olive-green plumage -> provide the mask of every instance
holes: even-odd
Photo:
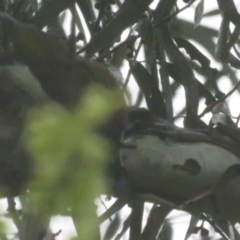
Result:
[[[4,14],[0,14],[0,23],[5,34],[13,44],[14,53],[14,57],[27,65],[40,84],[44,92],[51,98],[71,111],[81,100],[81,95],[90,84],[97,84],[107,89],[115,91],[119,89],[116,94],[116,102],[122,102],[122,106],[125,106],[125,103],[123,95],[115,79],[105,66],[96,62],[86,60],[81,58],[74,60],[69,58],[68,47],[61,39],[56,36],[50,35],[37,29],[33,26],[24,24],[18,22],[8,15]],[[124,108],[115,112],[110,120],[104,125],[100,127],[99,132],[109,139],[112,143],[114,150],[119,145],[122,131],[124,126],[125,117],[125,113]],[[34,98],[35,94],[29,93],[30,97],[30,103]],[[0,96],[2,86],[0,78]],[[0,155],[0,170],[2,164]],[[22,99],[17,101],[21,103]],[[1,184],[1,175],[0,177],[0,186]],[[29,88],[25,88],[26,92]]]

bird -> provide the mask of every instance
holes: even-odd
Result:
[[[22,142],[21,137],[24,125],[24,117],[16,118],[16,112],[9,113],[15,100],[19,108],[23,108],[27,109],[33,105],[45,103],[50,99],[64,107],[69,111],[73,111],[81,100],[81,98],[89,86],[94,85],[116,92],[115,97],[116,102],[121,102],[122,108],[115,111],[110,119],[98,128],[97,132],[105,137],[111,144],[111,152],[114,156],[110,162],[110,168],[119,168],[119,163],[116,156],[118,147],[119,147],[126,117],[125,111],[126,105],[123,93],[115,78],[110,72],[106,66],[98,62],[85,59],[82,57],[70,58],[67,45],[58,37],[42,31],[31,25],[19,22],[9,15],[5,13],[0,13],[0,25],[3,35],[7,37],[13,47],[13,56],[20,66],[8,66],[7,74],[9,75],[6,79],[6,72],[1,76],[1,66],[0,69],[0,95],[5,91],[5,95],[0,98],[4,103],[6,97],[10,99],[6,107],[5,111],[13,121],[11,127],[12,129],[16,128],[17,133],[13,136],[16,143],[21,142],[20,147],[23,156],[30,167],[32,164]],[[10,183],[5,184],[9,188],[12,195],[18,194],[31,176],[30,169],[25,180],[19,181],[19,185],[17,190],[12,187]],[[4,80],[8,79],[11,86],[7,91],[4,90],[5,85]],[[18,74],[11,72],[17,68],[25,69],[25,72],[20,70]],[[0,160],[0,166],[7,161]],[[0,173],[0,186],[1,184],[1,171]],[[0,106],[0,110],[4,104]],[[27,78],[31,80],[26,81]]]
[[[90,61],[80,57],[73,59],[69,58],[67,47],[59,37],[49,34],[38,29],[33,26],[19,22],[6,13],[0,15],[0,22],[2,25],[3,31],[8,35],[14,46],[15,55],[23,61],[29,68],[33,74],[39,81],[44,91],[54,100],[69,109],[74,109],[78,103],[83,93],[89,85],[98,85],[106,89],[113,90],[118,89],[116,96],[116,102],[121,102],[124,109],[126,105],[123,93],[114,77],[104,65],[94,61]],[[115,131],[120,130],[124,120],[124,114],[120,114],[116,113],[110,135]],[[115,134],[119,142],[121,131]]]

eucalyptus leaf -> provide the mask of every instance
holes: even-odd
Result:
[[[146,18],[144,18],[139,21],[134,29],[138,32],[142,39],[143,43],[145,43],[149,44],[153,43],[154,39],[154,35],[153,26],[150,20]]]
[[[194,28],[196,28],[200,23],[202,19],[204,11],[204,0],[200,0],[200,1],[197,6],[195,10],[194,21]]]
[[[186,234],[184,238],[184,240],[188,240],[192,233],[196,233],[195,232],[197,225],[197,224],[200,219],[200,214],[195,215],[197,216],[193,215],[192,215],[190,220],[188,228]]]
[[[114,40],[116,40],[125,29],[135,23],[141,18],[142,14],[148,7],[152,0],[126,0],[121,6],[115,18],[104,28],[91,39],[90,43],[87,48],[87,57],[90,58],[101,48],[106,46],[109,44],[113,44]]]

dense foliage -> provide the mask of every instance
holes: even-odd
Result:
[[[236,94],[239,84],[237,79],[240,66],[239,40],[240,16],[233,0],[218,0],[216,8],[206,12],[209,2],[201,0],[42,0],[1,0],[0,5],[0,35],[1,39],[0,52],[0,183],[3,197],[7,197],[9,214],[17,228],[17,233],[12,234],[17,239],[48,239],[61,238],[61,233],[53,234],[49,228],[50,217],[56,215],[71,216],[78,234],[77,239],[100,239],[98,227],[99,223],[111,220],[103,239],[120,239],[130,228],[129,239],[172,239],[172,229],[166,217],[175,207],[189,211],[192,216],[185,239],[193,233],[200,232],[202,237],[210,234],[203,223],[208,222],[224,238],[240,238],[234,225],[237,221],[233,210],[225,212],[229,219],[218,219],[201,212],[204,207],[197,211],[191,204],[209,197],[214,206],[212,212],[219,211],[216,201],[215,191],[239,176],[239,166],[236,159],[240,156],[238,148],[239,136],[238,124],[240,117],[232,118],[228,105],[230,98]],[[226,166],[222,163],[224,170],[205,170],[204,177],[217,173],[218,181],[198,195],[190,188],[187,191],[171,187],[167,196],[157,192],[158,185],[148,180],[148,169],[154,172],[154,167],[139,162],[139,167],[127,173],[136,175],[137,183],[133,186],[126,173],[119,164],[118,149],[132,149],[137,147],[120,140],[121,135],[126,139],[140,132],[143,136],[151,134],[167,141],[177,143],[173,153],[178,147],[178,143],[203,142],[225,149],[223,152],[217,149],[223,156],[228,156],[225,150],[231,151],[231,165]],[[107,194],[108,198],[117,197],[116,202],[98,218],[93,201],[101,194]],[[184,165],[173,164],[172,171],[186,172],[192,176],[198,175],[202,167],[191,157],[186,160]],[[150,212],[146,226],[142,232],[144,205],[145,200],[155,203]],[[220,30],[206,26],[206,22],[214,18],[221,18]],[[118,213],[126,204],[131,208],[131,214],[123,220]],[[192,21],[185,20],[184,15],[191,8],[195,10]],[[233,88],[229,91],[220,87],[225,81]],[[179,91],[184,91],[184,106],[178,107],[182,97]],[[153,149],[159,142],[155,139],[150,141]],[[174,123],[184,126],[183,130],[173,127]],[[15,206],[15,200],[22,205],[18,211]],[[3,229],[2,238],[7,240],[7,233]],[[123,99],[123,92],[127,105],[133,108],[127,108]],[[152,195],[146,197],[143,192]],[[194,144],[194,151],[199,147]],[[148,111],[139,108],[144,106]],[[153,180],[162,179],[157,176]],[[168,142],[163,148],[168,148]],[[197,225],[200,220],[201,226]]]

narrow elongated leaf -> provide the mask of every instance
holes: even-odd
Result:
[[[220,14],[220,10],[218,9],[214,9],[216,10],[212,10],[202,15],[205,17],[210,17],[215,16],[219,14]]]
[[[210,60],[190,42],[184,39],[180,38],[174,38],[179,48],[184,48],[190,56],[192,60],[196,60],[200,63],[203,68],[209,68],[210,66]]]
[[[131,61],[130,64],[131,70],[136,81],[143,93],[145,97],[148,106],[151,111],[156,115],[160,117],[165,119],[167,118],[166,109],[162,94],[159,89],[158,84],[156,80],[140,63],[136,61]]]
[[[202,19],[204,10],[204,0],[200,0],[200,1],[197,6],[195,10],[194,23],[194,28],[196,28],[200,23]]]
[[[112,238],[116,233],[120,225],[120,219],[119,215],[116,215],[113,220],[108,227],[103,238],[103,240],[108,240],[112,239]]]
[[[150,20],[146,18],[142,19],[141,19],[136,26],[135,29],[139,34],[141,36],[142,40],[145,43],[149,43],[147,44],[153,43],[154,39],[154,35],[153,28],[152,24]]]
[[[199,94],[198,90],[198,86],[196,82],[194,81],[195,77],[192,69],[189,63],[184,56],[180,51],[173,40],[168,27],[166,24],[161,27],[162,37],[165,49],[171,61],[175,66],[177,71],[179,72],[179,76],[185,90],[186,102],[186,126],[189,127],[196,127],[197,123],[198,99]]]
[[[130,216],[124,221],[123,226],[123,227],[120,233],[116,236],[114,240],[118,240],[122,239],[123,236],[128,229],[130,224]]]
[[[93,33],[93,28],[94,24],[93,24],[96,18],[95,16],[91,2],[92,1],[86,0],[76,0],[77,3],[84,17],[84,19],[86,23],[91,34]]]
[[[204,97],[206,99],[206,103],[209,104],[213,103],[216,99],[215,98],[212,94],[201,82],[196,79],[194,80],[197,82],[199,90],[199,97]],[[179,74],[179,72],[178,72],[173,64],[168,63],[167,65],[167,69],[170,75],[175,81],[181,83],[179,84],[183,84],[180,79]]]
[[[45,26],[52,20],[57,17],[60,13],[70,6],[70,5],[76,1],[72,0],[53,0],[51,1],[44,1],[44,3],[39,10],[31,20],[31,24],[32,23],[36,26],[41,29]]]
[[[172,208],[169,208],[171,207],[164,205],[160,205],[162,206],[153,206],[149,215],[146,226],[145,227],[141,236],[140,240],[155,240],[159,231],[159,230],[164,222],[167,215],[171,212]]]
[[[124,30],[131,25],[137,22],[140,18],[142,14],[147,8],[152,1],[153,0],[126,0],[122,5],[117,14],[115,18],[103,29],[92,38],[90,44],[88,45],[86,57],[91,58],[95,53],[97,51],[101,48],[110,44],[116,39],[117,39]]]
[[[168,240],[172,240],[173,238],[173,224],[167,219],[166,218],[163,224],[159,234],[157,240],[161,240],[165,239]]]
[[[199,214],[196,216],[192,215],[189,224],[184,240],[188,240],[192,233],[195,233],[195,230],[198,222],[200,218],[200,214]]]
[[[99,219],[101,223],[105,221],[106,219],[111,217],[114,214],[124,207],[126,203],[124,200],[120,199],[118,199],[112,206],[99,217]]]
[[[134,240],[139,239],[141,233],[142,223],[143,212],[144,206],[144,202],[138,199],[134,199],[136,198],[130,200],[130,205],[132,209],[132,211],[130,217],[130,235],[129,240]]]
[[[163,95],[165,100],[166,104],[168,119],[170,121],[172,121],[173,117],[173,112],[172,95],[172,91],[170,85],[169,78],[169,74],[167,68],[166,58],[164,52],[162,36],[161,31],[157,30],[156,31],[157,35],[156,54],[158,59],[161,63],[161,67],[159,70],[160,75],[161,79]]]

